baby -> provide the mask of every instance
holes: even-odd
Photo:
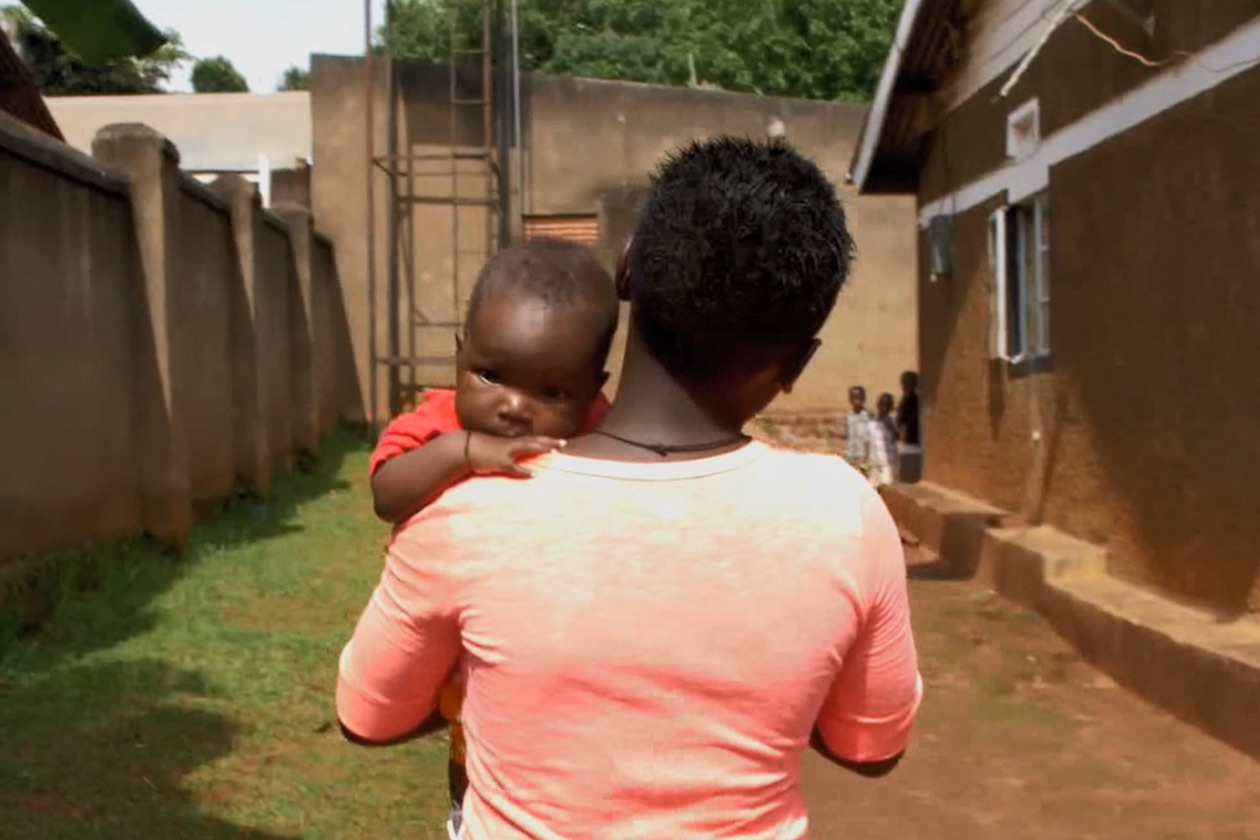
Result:
[[[496,253],[480,274],[471,296],[464,332],[458,341],[455,390],[432,390],[417,409],[390,422],[371,459],[371,485],[376,515],[398,525],[429,505],[448,487],[472,476],[498,474],[526,477],[531,473],[520,461],[563,447],[567,439],[597,426],[610,406],[600,390],[608,379],[605,364],[618,323],[619,306],[612,279],[587,248],[559,240],[537,240]],[[450,787],[453,811],[448,829],[457,837],[467,779],[464,767],[464,740],[458,717],[464,693],[458,672],[441,694],[440,709],[451,725]]]

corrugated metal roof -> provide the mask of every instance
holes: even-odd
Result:
[[[63,135],[45,103],[31,74],[13,47],[4,31],[0,28],[0,109],[18,119],[58,139],[63,139]]]
[[[247,172],[257,170],[260,155],[267,155],[271,168],[291,168],[298,159],[312,159],[312,131],[309,92],[286,92],[273,94],[162,94],[133,96],[49,97],[48,105],[71,145],[89,153],[93,137],[102,127],[114,123],[140,122],[167,136],[180,151],[182,168],[195,172]]]

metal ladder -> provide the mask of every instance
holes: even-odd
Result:
[[[395,416],[426,387],[453,384],[455,338],[463,329],[463,306],[477,272],[464,270],[466,260],[480,267],[494,251],[497,218],[500,213],[493,99],[493,0],[451,0],[449,8],[449,147],[443,152],[418,152],[409,140],[406,152],[399,154],[398,83],[391,50],[389,64],[389,153],[386,159],[390,176],[389,311],[388,353],[378,360],[388,368],[388,398],[390,414]],[[414,210],[419,204],[450,207],[451,237],[450,317],[430,318],[417,303]],[[418,334],[435,330],[448,332],[452,352],[444,355],[418,354]],[[416,190],[416,179],[443,173],[449,177],[449,193],[431,194]],[[470,123],[472,108],[481,110],[481,145],[463,145],[460,127]],[[467,216],[476,213],[485,215],[485,235],[475,247],[465,247],[462,236],[472,223]],[[484,179],[484,194],[469,195],[460,182],[472,176]],[[430,371],[440,367],[450,371],[449,381],[442,381]],[[407,328],[405,351],[400,332],[404,302]],[[424,169],[442,163],[437,172]],[[467,26],[474,14],[476,27]]]

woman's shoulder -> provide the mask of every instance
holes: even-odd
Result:
[[[774,445],[767,445],[767,454],[757,462],[757,467],[769,475],[781,476],[792,481],[802,490],[808,489],[811,484],[820,490],[861,488],[870,491],[869,481],[840,455],[796,450]]]

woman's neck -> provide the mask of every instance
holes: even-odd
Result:
[[[740,432],[743,423],[722,421],[690,391],[669,374],[659,362],[647,352],[639,338],[632,333],[629,338],[620,382],[614,403],[601,428],[627,438],[668,444],[691,445],[731,438]]]
[[[724,422],[688,389],[676,381],[647,350],[632,328],[628,341],[617,394],[613,405],[596,434],[584,436],[571,443],[566,452],[575,456],[629,461],[686,460],[720,454],[743,445],[747,440],[741,436],[742,422]]]

